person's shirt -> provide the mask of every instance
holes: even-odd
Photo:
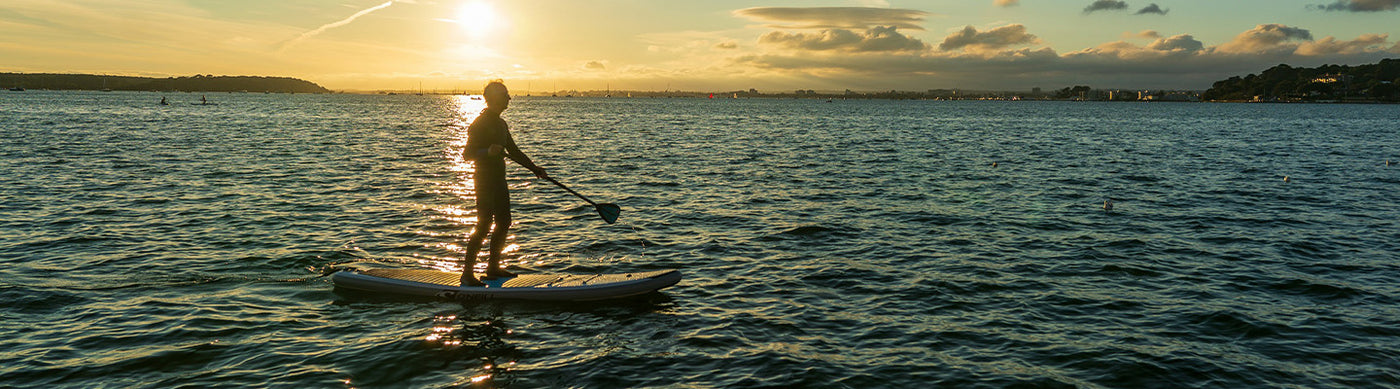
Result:
[[[509,131],[508,125],[500,115],[500,111],[485,110],[468,126],[468,141],[464,148],[465,158],[481,162],[487,162],[504,163],[503,158],[508,157],[525,167],[532,168],[536,165],[519,149]],[[489,152],[491,145],[500,145],[504,148],[502,155],[490,156]]]

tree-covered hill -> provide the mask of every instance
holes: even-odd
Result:
[[[1202,95],[1204,100],[1297,101],[1335,100],[1400,102],[1400,59],[1385,59],[1376,64],[1354,66],[1340,65],[1326,65],[1316,68],[1297,68],[1284,64],[1278,65],[1259,74],[1250,74],[1244,77],[1234,77],[1214,83],[1213,87]]]
[[[186,77],[160,78],[79,74],[0,73],[0,87],[9,88],[21,87],[33,89],[80,90],[100,90],[104,89],[138,91],[236,92],[241,91],[256,92],[301,93],[328,93],[332,91],[308,81],[284,77],[230,76],[198,75]]]

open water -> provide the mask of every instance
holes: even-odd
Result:
[[[635,299],[585,304],[444,301],[336,291],[326,275],[347,264],[452,269],[475,219],[469,174],[457,150],[480,103],[466,97],[412,96],[211,94],[212,106],[194,106],[199,94],[168,94],[173,106],[158,106],[159,94],[27,91],[0,94],[0,387],[752,387],[1309,387],[1400,387],[1400,109],[1395,106],[885,101],[517,98],[506,115],[521,146],[557,178],[596,200],[623,205],[621,222],[608,226],[583,202],[513,166],[511,175],[517,217],[508,265],[521,272],[626,272],[678,267],[686,278],[675,287]]]

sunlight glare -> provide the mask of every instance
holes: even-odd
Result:
[[[481,1],[473,1],[464,4],[457,10],[456,21],[470,39],[480,39],[484,38],[502,24],[500,15],[496,13],[494,7],[489,3]]]

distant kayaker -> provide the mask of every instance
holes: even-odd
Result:
[[[512,222],[508,189],[505,176],[505,158],[509,158],[518,164],[530,170],[539,178],[548,178],[545,170],[532,162],[518,147],[511,136],[507,123],[501,117],[502,112],[507,109],[511,98],[505,85],[499,80],[493,80],[486,85],[483,93],[487,106],[468,127],[468,139],[463,151],[464,158],[475,162],[474,179],[478,222],[466,245],[464,269],[461,278],[461,286],[481,286],[485,284],[475,278],[473,271],[478,253],[487,234],[491,234],[488,265],[484,279],[490,279],[516,276],[501,267],[501,253],[505,246],[509,227]]]
[[[166,97],[162,97],[161,102],[160,100],[160,105],[169,105],[167,100]]]

